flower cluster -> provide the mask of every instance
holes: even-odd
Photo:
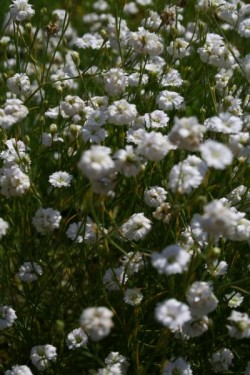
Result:
[[[250,184],[249,175],[250,153],[250,54],[247,43],[250,37],[250,5],[245,0],[200,0],[163,3],[157,0],[64,2],[57,0],[58,10],[51,1],[41,8],[42,0],[9,0],[2,5],[7,12],[3,20],[0,44],[0,279],[1,290],[0,311],[0,370],[7,375],[29,375],[36,373],[120,375],[131,374],[173,374],[193,375],[219,373],[250,374],[250,362],[247,344],[250,337],[249,296],[250,274]]]

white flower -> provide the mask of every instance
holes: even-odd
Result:
[[[242,62],[242,66],[246,77],[249,82],[250,82],[250,54],[247,54],[244,58]]]
[[[103,177],[107,176],[112,173],[115,169],[115,164],[111,157],[110,158],[111,149],[108,147],[96,145],[92,145],[91,148],[83,153],[79,163],[78,162],[78,167],[87,178],[92,179],[99,179]]]
[[[81,49],[91,48],[92,49],[97,49],[99,50],[102,46],[104,42],[104,41],[100,33],[96,32],[94,33],[85,33],[81,38],[77,38],[74,43],[75,46]]]
[[[114,313],[106,307],[93,307],[84,309],[81,315],[80,320],[80,324],[83,329],[90,338],[90,339],[94,341],[98,341],[109,335],[110,331],[113,326],[112,318]]]
[[[229,320],[231,325],[227,325],[229,336],[238,339],[249,338],[250,336],[250,319],[247,313],[242,313],[235,310],[234,309],[231,313],[230,317],[227,319]]]
[[[220,261],[220,262],[217,260],[210,262],[212,263],[209,270],[207,271],[210,273],[214,276],[216,277],[223,276],[227,273],[228,267],[228,266],[227,262],[223,261]]]
[[[120,48],[127,48],[127,43],[130,30],[129,29],[125,20],[121,19],[120,18],[119,25],[119,34],[118,36],[117,29],[117,20],[113,17],[109,17],[108,22],[107,28],[107,32],[109,37],[109,41],[112,48],[118,51],[119,51]]]
[[[205,161],[209,167],[213,167],[216,169],[222,170],[232,163],[233,159],[233,155],[231,150],[226,146],[216,141],[210,139],[206,141],[200,146],[200,150],[202,157]]]
[[[180,38],[176,38],[175,40],[170,42],[169,46],[167,48],[167,52],[175,59],[181,59],[185,57],[190,55],[191,51],[190,43],[185,40],[186,39]]]
[[[66,339],[67,346],[70,350],[80,348],[78,347],[86,346],[88,342],[88,337],[81,327],[79,328],[77,328],[70,332],[67,336],[67,341]]]
[[[210,312],[214,311],[217,307],[218,301],[213,292],[212,288],[209,283],[200,281],[196,281],[190,286],[188,291],[187,294],[187,302],[189,303],[191,311],[193,316],[198,317],[204,316]]]
[[[235,26],[238,20],[239,15],[237,9],[237,5],[236,3],[232,3],[221,1],[216,11],[217,16],[226,22],[233,26]]]
[[[140,270],[144,268],[144,261],[143,256],[140,252],[136,251],[138,252],[130,252],[126,255],[121,258],[121,262],[123,266],[123,267],[128,275],[131,275],[138,272]]]
[[[238,34],[239,32],[240,36],[247,38],[250,38],[250,17],[246,19],[239,23],[238,30]]]
[[[51,185],[57,188],[66,187],[70,186],[71,181],[73,177],[69,173],[61,171],[57,171],[59,172],[55,172],[49,177],[49,181]]]
[[[168,275],[181,273],[186,270],[188,264],[190,260],[191,256],[189,253],[177,245],[170,245],[165,248],[161,253],[155,252],[152,253],[152,264],[154,268],[156,268],[159,273]]]
[[[117,68],[113,68],[108,71],[104,73],[103,74],[104,88],[107,94],[114,96],[118,95],[125,91],[125,90],[128,85],[128,78],[123,69]]]
[[[7,115],[4,110],[0,108],[0,127],[4,129],[8,129],[10,128],[17,122],[15,117],[11,115],[12,114]]]
[[[200,218],[200,224],[204,231],[211,235],[216,236],[222,235],[223,236],[229,236],[233,229],[236,228],[238,220],[240,219],[239,213],[232,209],[228,207],[220,200],[215,200],[211,202],[204,206],[204,214]]]
[[[240,306],[244,299],[244,297],[239,293],[231,292],[233,293],[227,294],[224,296],[226,297],[228,302],[228,306],[231,308],[234,308]]]
[[[165,200],[167,195],[167,193],[165,189],[159,186],[154,186],[149,189],[144,191],[144,200],[146,204],[150,207],[157,207],[161,205]]]
[[[126,3],[123,9],[124,14],[129,15],[134,15],[138,13],[139,11],[139,10],[135,3],[133,2],[128,2],[130,3]]]
[[[152,129],[159,128],[164,128],[168,126],[169,118],[167,114],[165,114],[165,112],[161,110],[156,110],[148,114],[147,112],[144,116],[144,117],[146,128],[154,128]]]
[[[148,61],[145,66],[145,69],[150,72],[157,75],[161,75],[163,73],[163,69],[166,64],[166,60],[163,58],[159,56],[153,56],[148,59]]]
[[[202,317],[197,317],[193,318],[189,321],[185,323],[182,327],[181,331],[185,336],[192,337],[198,337],[208,330],[209,326],[209,318],[206,316],[200,316]]]
[[[107,176],[103,176],[103,177],[91,180],[91,188],[94,193],[111,196],[115,197],[114,196],[115,194],[113,190],[115,186],[116,182],[116,173],[112,173]]]
[[[172,208],[170,204],[168,203],[163,202],[161,205],[159,205],[153,213],[153,217],[157,220],[161,220],[166,224],[168,223],[171,217],[172,212]]]
[[[233,67],[235,63],[234,55],[239,56],[238,52],[235,48],[232,54],[229,48],[225,44],[223,40],[222,36],[214,33],[207,33],[206,37],[206,41],[203,47],[198,48],[198,52],[202,61],[210,64],[219,68],[223,68],[228,69]]]
[[[59,92],[61,92],[65,89],[70,89],[73,87],[74,83],[72,79],[69,78],[71,78],[70,74],[62,69],[60,69],[55,72],[56,73],[51,74],[50,79],[52,82],[53,80],[52,86],[56,88]]]
[[[14,165],[9,168],[1,168],[0,171],[0,180],[1,192],[4,196],[8,198],[12,196],[20,196],[24,194],[29,190],[30,186],[30,181],[28,176],[22,172],[20,168],[16,165]]]
[[[225,134],[229,134],[238,133],[242,130],[243,122],[240,117],[236,116],[233,116],[231,113],[227,112],[223,112],[218,115],[220,116],[215,116],[206,120],[204,124],[207,130],[224,133]]]
[[[150,30],[152,30],[156,31],[160,26],[162,21],[161,20],[160,16],[157,12],[150,10],[149,9],[148,15],[146,18],[141,21],[141,25],[142,25],[146,28]]]
[[[18,122],[24,119],[28,114],[29,113],[27,107],[23,105],[22,101],[18,99],[7,99],[3,106],[3,109],[0,109],[0,127],[5,128],[3,129],[8,129],[13,125]]]
[[[128,77],[128,85],[133,87],[137,87],[140,83],[140,85],[145,85],[147,84],[149,79],[148,75],[144,73],[145,74],[141,74],[138,72],[137,72],[130,74]]]
[[[6,236],[7,231],[9,227],[9,226],[8,222],[7,222],[1,218],[0,219],[0,241],[1,239],[5,234]]]
[[[137,32],[130,32],[128,43],[137,53],[142,54],[147,54],[151,56],[153,56],[160,55],[163,51],[163,46],[157,34],[149,32],[142,27],[139,27]]]
[[[103,278],[103,283],[105,287],[106,288],[111,291],[120,290],[123,285],[127,282],[128,278],[128,277],[123,266],[120,267],[112,269],[110,268],[105,271]]]
[[[238,213],[239,217],[236,223],[236,224],[228,234],[228,238],[237,241],[243,241],[247,240],[249,243],[250,239],[250,220],[247,220],[245,217],[244,219],[245,213],[238,212],[237,210],[237,215]]]
[[[32,9],[32,5],[28,4],[28,0],[12,0],[12,4],[10,6],[10,16],[12,20],[21,22],[30,19],[35,13],[36,12]]]
[[[115,162],[116,169],[125,176],[128,177],[136,176],[143,168],[143,166],[141,162],[142,157],[136,154],[134,149],[133,146],[128,145],[123,149],[117,150],[114,155],[113,158]]]
[[[86,106],[83,100],[78,96],[77,96],[67,95],[61,103],[60,101],[60,108],[66,115],[71,117],[81,113],[85,108]]]
[[[129,288],[131,289],[127,289],[124,294],[124,299],[125,303],[130,304],[128,305],[136,306],[140,304],[143,298],[143,296],[141,292],[137,289],[135,288],[133,289]]]
[[[134,213],[130,218],[130,219],[121,226],[120,229],[124,237],[130,241],[138,241],[142,239],[150,232],[151,228],[151,221],[145,217],[143,213]]]
[[[162,375],[175,375],[173,374],[180,375],[192,375],[193,373],[189,363],[187,363],[182,357],[179,358],[172,362],[170,362],[163,368],[163,372]]]
[[[169,176],[169,187],[173,192],[177,192],[181,194],[190,193],[193,189],[198,187],[202,182],[205,176],[207,171],[207,167],[206,163],[199,158],[194,155],[190,155],[183,161],[174,166],[171,170]]]
[[[238,98],[240,97],[235,96],[235,94],[231,92],[229,92],[229,95],[223,97],[223,98],[219,107],[219,111],[222,112],[229,113],[232,115],[238,116],[242,116],[243,115],[243,111],[241,107],[242,105],[242,99]],[[232,126],[234,125],[232,124],[231,124]]]
[[[118,353],[120,352],[110,352],[106,358],[105,359],[105,363],[107,366],[107,370],[110,370],[110,374],[119,375],[125,375],[128,366],[128,362],[126,357],[120,354]]]
[[[108,118],[110,123],[116,125],[128,125],[135,119],[137,115],[137,111],[136,106],[135,104],[130,104],[126,99],[122,99],[112,103],[107,109]]]
[[[152,0],[136,0],[136,3],[142,6],[147,6],[152,4]]]
[[[17,317],[15,311],[9,306],[4,306],[0,305],[0,330],[2,330],[4,329],[12,326],[14,322]]]
[[[158,304],[156,308],[155,313],[156,320],[166,327],[167,327],[172,331],[174,331],[179,330],[182,325],[191,319],[191,315],[189,307],[186,304],[182,303],[175,299],[168,299],[163,302]]]
[[[221,372],[228,371],[230,366],[232,365],[232,361],[234,357],[233,353],[228,349],[226,348],[221,348],[213,354],[211,360],[213,371],[217,372]]]
[[[51,345],[47,344],[45,345],[40,345],[32,347],[30,355],[30,358],[32,363],[37,369],[41,371],[45,371],[50,365],[50,362],[52,362],[56,361],[57,357],[57,348]]]
[[[7,150],[3,151],[0,153],[0,157],[3,161],[4,162],[4,166],[9,167],[13,165],[13,164],[17,164],[20,163],[26,156],[26,158],[25,162],[29,161],[28,160],[26,152],[26,147],[24,143],[22,141],[11,138],[6,141],[5,144],[7,146]]]
[[[96,1],[95,1],[93,5],[93,9],[94,9],[98,11],[103,12],[109,9],[109,7],[108,3],[104,0],[98,0]]]
[[[37,231],[42,234],[44,235],[49,234],[56,229],[58,229],[62,218],[59,211],[49,208],[43,209],[45,208],[40,208],[35,214],[35,215],[32,220],[32,223]]]
[[[184,105],[184,98],[176,92],[164,90],[159,93],[156,98],[156,102],[159,108],[165,111],[169,110],[178,109],[182,108]]]
[[[106,123],[108,116],[105,109],[97,108],[99,109],[95,109],[88,115],[87,120],[85,124],[85,128],[87,125],[90,129],[91,126],[98,126],[100,127]]]
[[[30,282],[34,281],[38,279],[38,276],[41,276],[43,273],[43,271],[40,265],[34,262],[24,262],[22,266],[19,269],[19,271],[17,275],[20,280],[24,282]]]
[[[84,141],[87,142],[89,141],[90,143],[99,144],[103,141],[104,141],[107,135],[107,133],[105,129],[101,128],[101,126],[99,125],[91,125],[85,124],[81,131],[81,134]]]
[[[174,125],[171,129],[170,133],[168,135],[171,142],[176,145],[181,149],[192,151],[194,151],[198,149],[203,136],[205,130],[204,126],[203,126],[198,123],[198,119],[194,116],[190,117],[185,117],[181,118],[175,117],[174,121]]]
[[[7,85],[10,91],[17,95],[27,95],[31,90],[30,80],[29,79],[27,75],[23,73],[19,74],[17,73],[12,77],[8,78],[7,83]]]
[[[161,82],[161,86],[166,86],[179,87],[183,84],[183,80],[181,77],[180,73],[175,69],[170,69],[167,73],[163,75]]]
[[[11,370],[7,370],[5,373],[5,375],[32,375],[32,373],[29,367],[25,365],[20,365],[22,366],[16,365],[12,367]]]
[[[240,185],[231,191],[227,196],[228,200],[229,198],[230,205],[238,207],[237,206],[241,203],[243,197],[246,201],[244,202],[248,204],[250,200],[250,193],[245,185]]]
[[[192,237],[196,240],[201,247],[206,246],[208,243],[208,233],[205,231],[204,230],[202,226],[203,224],[203,217],[199,214],[194,214],[191,220],[191,230],[189,234]]]
[[[88,217],[87,218],[86,222],[81,222],[75,223],[75,222],[71,224],[70,225],[66,232],[67,237],[74,241],[78,243],[84,242],[88,244],[94,243],[100,238],[101,232],[96,224]]]
[[[216,89],[221,93],[223,93],[225,89],[228,85],[229,81],[233,74],[233,70],[231,69],[222,69],[215,75],[216,83]]]
[[[142,142],[146,132],[145,130],[140,128],[141,129],[131,129],[127,130],[126,135],[126,139],[128,143],[135,143],[133,144],[138,145]]]
[[[148,133],[146,132],[142,133],[142,138],[139,143],[137,149],[137,153],[147,158],[148,160],[153,161],[159,161],[163,159],[167,154],[170,151],[171,147],[170,143],[167,137],[163,135],[159,132],[152,131]]]

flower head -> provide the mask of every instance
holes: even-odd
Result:
[[[25,365],[20,365],[22,366],[16,365],[12,367],[11,370],[7,370],[5,373],[5,375],[32,375],[32,373],[29,367]]]
[[[109,335],[110,331],[113,326],[112,317],[114,312],[105,307],[91,307],[93,308],[88,308],[83,311],[80,318],[80,322],[81,326],[86,333],[90,338],[90,339],[94,341],[98,341]]]
[[[0,306],[0,330],[2,330],[4,329],[12,326],[14,322],[17,317],[15,311],[9,306]]]
[[[127,240],[132,241],[138,241],[143,238],[148,234],[151,229],[151,221],[147,218],[145,217],[143,213],[137,213],[132,215],[128,221],[123,224],[120,228],[122,233]]]
[[[49,181],[51,185],[57,188],[65,187],[69,187],[72,179],[72,177],[69,173],[61,171],[57,171],[59,172],[55,172],[49,177]]]
[[[81,327],[79,328],[77,328],[70,332],[67,336],[67,345],[70,350],[72,349],[76,349],[83,346],[86,346],[88,342],[88,337]]]
[[[56,361],[57,357],[57,348],[51,345],[47,344],[46,345],[42,345],[34,346],[31,350],[30,358],[32,363],[37,369],[41,371],[45,371],[50,365],[50,362],[52,362]]]
[[[172,331],[174,331],[179,330],[182,325],[191,319],[191,313],[189,307],[184,303],[182,303],[177,300],[173,298],[174,299],[169,299],[164,301],[164,302],[158,304],[155,311],[155,316],[158,322],[159,322],[166,327],[167,327]]]
[[[35,12],[32,7],[33,6],[28,3],[28,0],[12,0],[12,4],[10,6],[10,16],[12,20],[21,22],[30,19],[35,13]]]

